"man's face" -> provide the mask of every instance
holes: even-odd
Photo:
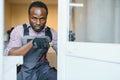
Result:
[[[47,17],[46,11],[45,8],[34,7],[33,6],[30,10],[29,20],[30,24],[32,27],[34,31],[39,32],[43,29],[46,23]]]

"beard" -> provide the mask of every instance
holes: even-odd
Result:
[[[35,32],[39,32],[43,30],[41,29],[43,29],[45,25],[41,26],[39,25],[36,25],[32,26],[32,27]]]

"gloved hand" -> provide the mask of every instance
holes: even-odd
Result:
[[[49,42],[46,38],[35,38],[32,43],[33,43],[33,47],[36,48],[44,49],[45,48],[49,48],[50,47]]]

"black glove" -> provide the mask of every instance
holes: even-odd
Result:
[[[35,38],[33,41],[33,47],[36,48],[44,49],[45,48],[49,48],[50,47],[49,42],[46,38]]]

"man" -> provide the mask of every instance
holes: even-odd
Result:
[[[24,58],[22,68],[18,74],[17,79],[18,80],[57,80],[57,71],[53,68],[50,67],[46,58],[46,54],[50,46],[50,43],[52,43],[53,50],[54,49],[57,53],[57,32],[52,29],[46,26],[47,17],[48,13],[48,9],[46,5],[42,2],[41,1],[38,1],[31,3],[28,10],[29,19],[29,23],[28,24],[20,25],[14,28],[10,36],[10,40],[7,47],[5,53],[6,51],[5,55],[14,56],[24,56]]]

